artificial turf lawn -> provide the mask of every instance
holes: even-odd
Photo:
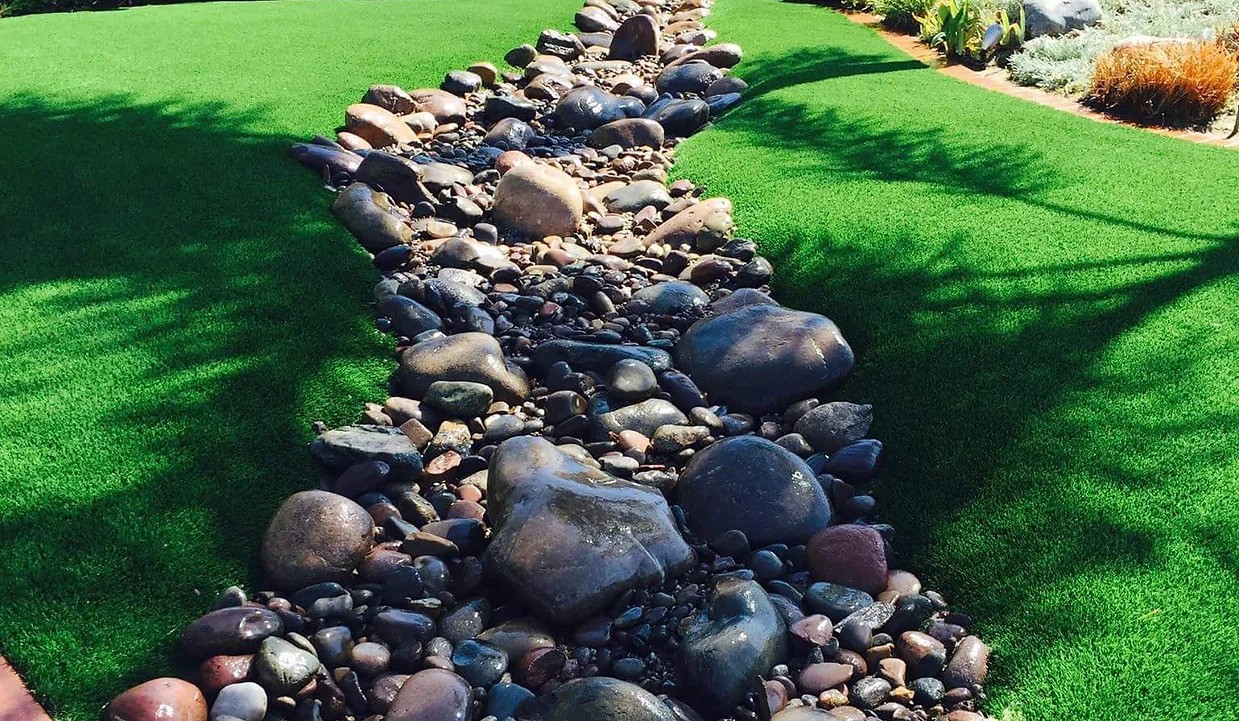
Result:
[[[961,83],[914,62],[867,29],[825,9],[770,0],[720,0],[710,21],[722,40],[741,44],[747,56],[737,72],[751,84],[745,100],[715,127],[681,145],[676,172],[733,199],[740,233],[759,241],[776,266],[775,289],[784,302],[832,316],[856,348],[859,365],[841,397],[875,404],[874,436],[885,440],[889,464],[877,487],[880,515],[897,527],[898,566],[910,567],[969,614],[997,652],[991,675],[991,711],[1018,710],[1031,719],[1234,719],[1239,691],[1239,627],[1234,610],[1239,591],[1239,268],[1239,154],[1080,118]]]
[[[338,423],[355,419],[363,400],[382,398],[391,347],[374,331],[365,302],[378,273],[327,213],[330,197],[312,175],[287,158],[288,144],[333,129],[372,81],[435,86],[446,70],[501,55],[548,26],[565,26],[575,6],[567,0],[404,0],[400,2],[318,0],[194,5],[0,19],[0,243],[0,645],[61,719],[89,719],[123,687],[172,670],[169,650],[184,624],[209,608],[216,592],[230,584],[256,579],[255,554],[264,525],[283,496],[317,481],[304,449],[314,418]]]

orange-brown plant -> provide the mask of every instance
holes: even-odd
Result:
[[[1102,56],[1096,64],[1088,99],[1102,108],[1153,122],[1171,125],[1197,125],[1213,119],[1225,106],[1239,76],[1239,60],[1216,42],[1201,41],[1181,42],[1176,41],[1133,44],[1117,46]]]

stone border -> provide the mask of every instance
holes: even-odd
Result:
[[[1239,136],[1227,140],[1225,131],[1207,132],[1144,125],[1096,110],[1073,98],[1048,92],[1035,87],[1023,86],[1012,81],[1005,70],[991,66],[979,72],[962,64],[949,62],[937,51],[925,45],[913,36],[890,30],[881,24],[881,16],[870,13],[853,13],[836,11],[853,22],[872,29],[889,43],[915,59],[944,74],[972,85],[1015,97],[1106,124],[1119,125],[1195,143],[1230,149],[1239,149]]]
[[[109,703],[106,721],[206,721],[238,721],[383,718],[387,721],[499,720],[748,721],[978,720],[990,649],[969,630],[973,622],[892,562],[892,528],[875,520],[876,500],[863,490],[879,471],[883,444],[868,436],[873,408],[835,399],[855,360],[841,330],[826,317],[782,307],[767,294],[773,266],[733,230],[730,202],[684,180],[666,184],[675,145],[742,100],[745,83],[729,74],[744,54],[703,25],[711,0],[587,0],[574,18],[578,33],[550,30],[506,55],[506,73],[485,62],[447,73],[440,88],[370,87],[335,134],[291,149],[336,195],[331,211],[369,253],[383,277],[374,290],[378,327],[396,337],[399,362],[387,400],[366,405],[358,424],[318,431],[309,451],[323,469],[319,490],[299,491],[280,505],[260,550],[267,591],[228,590],[182,633],[177,650],[199,667],[195,683],[164,677],[133,687]]]

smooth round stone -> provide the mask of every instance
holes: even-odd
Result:
[[[504,174],[496,189],[493,211],[498,224],[524,236],[539,238],[555,235],[562,236],[571,234],[580,225],[584,210],[584,199],[578,186],[571,176],[559,169],[544,164],[529,164],[516,167]]]
[[[914,693],[914,702],[928,707],[940,702],[945,695],[945,685],[938,678],[925,677],[913,680],[907,687]]]
[[[784,572],[785,568],[782,560],[772,552],[767,550],[762,550],[755,553],[748,564],[753,570],[759,580],[766,581],[780,577]]]
[[[474,92],[480,89],[483,83],[482,79],[478,74],[465,70],[456,70],[448,73],[445,78],[441,86],[443,90],[458,95],[463,95]]]
[[[852,703],[862,708],[873,709],[882,704],[889,696],[892,689],[890,683],[883,679],[873,676],[860,679],[852,684],[849,698]]]
[[[595,129],[588,139],[588,144],[595,148],[605,148],[611,146],[618,146],[624,149],[642,147],[661,148],[665,141],[665,131],[660,123],[647,118],[624,118],[604,124]]]
[[[816,451],[833,454],[844,446],[862,439],[867,433],[873,419],[872,406],[868,404],[861,405],[841,401],[819,404],[811,409],[795,422],[795,431],[807,439]]]
[[[251,678],[253,654],[243,654],[241,655],[219,655],[208,658],[199,665],[198,670],[199,687],[209,699],[214,696],[224,687]]]
[[[846,683],[851,679],[854,671],[852,665],[837,663],[825,662],[812,664],[805,667],[798,678],[799,687],[807,693],[818,694]]]
[[[452,662],[458,674],[475,687],[488,687],[498,681],[507,669],[508,663],[507,654],[496,645],[483,641],[468,639],[457,644],[452,655]]]
[[[738,529],[755,545],[802,542],[829,524],[832,516],[831,506],[810,468],[799,458],[771,441],[755,436],[742,436],[722,440],[695,454],[682,473],[678,485],[681,504],[687,513],[690,527],[701,537],[714,538],[726,531]]]
[[[821,471],[852,483],[862,483],[873,479],[877,474],[883,451],[883,443],[875,439],[863,439],[844,446],[831,456]]]
[[[660,101],[651,105],[641,116],[659,123],[667,135],[685,137],[693,134],[707,123],[710,117],[710,107],[705,101],[694,98],[672,99],[665,102]]]
[[[646,107],[637,98],[616,96],[595,86],[583,86],[574,89],[563,95],[556,105],[554,115],[557,126],[562,129],[575,131],[592,130],[612,121],[639,116]]]
[[[443,411],[451,416],[459,418],[469,418],[483,414],[494,400],[494,394],[490,387],[485,384],[467,381],[434,381],[427,389],[424,402],[430,406]]]
[[[310,640],[323,664],[330,669],[348,664],[354,644],[351,630],[346,626],[332,626],[318,631],[311,635]]]
[[[800,706],[787,708],[773,715],[770,721],[840,721],[840,717],[837,716],[828,711],[817,708]]]
[[[637,403],[615,407],[608,394],[596,393],[590,398],[588,414],[593,422],[591,433],[594,440],[601,441],[608,440],[612,434],[617,434],[623,431],[634,431],[651,438],[662,425],[683,425],[688,420],[681,411],[669,402],[658,398],[650,398]]]
[[[941,642],[925,633],[917,631],[906,631],[899,636],[897,647],[900,656],[907,664],[908,674],[913,678],[919,678],[929,676],[937,676],[941,673],[946,662],[946,649]]]
[[[262,563],[268,581],[278,589],[291,590],[326,581],[346,582],[371,549],[373,542],[374,524],[372,518],[360,505],[340,495],[321,491],[302,491],[288,498],[277,511],[266,531],[261,551]]]
[[[697,308],[706,306],[710,301],[709,297],[701,288],[690,282],[677,280],[654,284],[635,292],[629,302],[628,311],[635,313],[650,313],[668,315],[676,315]]]
[[[435,635],[435,623],[430,617],[417,612],[399,609],[389,609],[376,614],[373,623],[373,628],[378,637],[397,648],[417,642],[426,642]]]
[[[671,199],[663,183],[653,180],[638,180],[608,192],[603,199],[607,209],[614,213],[636,213],[647,207],[651,206],[660,210],[670,205]]]
[[[468,683],[458,675],[448,670],[433,668],[415,673],[407,679],[391,703],[384,721],[469,721],[472,701],[472,692]]]
[[[658,78],[656,86],[659,93],[686,94],[703,94],[715,82],[723,77],[722,71],[706,62],[702,61],[690,61],[665,69]]]
[[[378,675],[388,670],[391,660],[391,651],[385,646],[375,642],[364,642],[356,645],[352,650],[350,666],[361,675],[369,677]]]
[[[658,383],[655,375],[648,365],[637,360],[628,359],[619,361],[612,366],[607,376],[607,391],[611,397],[623,402],[639,402],[651,397],[658,391]]]
[[[532,618],[520,618],[511,620],[485,630],[477,636],[479,640],[488,642],[504,650],[509,659],[520,659],[531,651],[540,648],[551,648],[555,646],[555,639],[540,622]]]
[[[853,353],[836,325],[824,316],[756,303],[696,321],[684,335],[677,347],[678,364],[710,395],[711,400],[748,413],[782,412],[788,405],[829,391],[841,383],[850,372],[854,361]]]
[[[484,599],[477,599],[461,605],[444,616],[439,622],[439,632],[451,642],[456,643],[475,637],[484,630],[489,612],[489,602]]]
[[[498,341],[488,334],[477,332],[465,332],[417,343],[402,353],[396,382],[402,392],[412,398],[421,398],[432,383],[441,380],[471,381],[486,384],[493,390],[497,400],[512,403],[523,402],[529,393],[529,382],[520,368],[508,362]]]
[[[197,686],[177,678],[157,678],[129,689],[116,696],[108,705],[104,713],[104,721],[206,721],[208,717],[206,700]]]
[[[789,629],[792,634],[807,643],[818,646],[823,646],[830,642],[833,635],[833,623],[829,617],[822,614],[811,614],[791,624]]]
[[[633,61],[648,55],[658,54],[659,29],[657,21],[649,15],[637,14],[623,21],[616,30],[610,43],[608,57],[613,60],[624,60]]]
[[[815,612],[827,615],[837,623],[851,614],[871,606],[874,602],[874,598],[863,591],[834,583],[821,582],[810,585],[805,594],[805,605]]]
[[[862,590],[874,597],[886,587],[888,570],[883,539],[879,533],[871,527],[852,524],[824,528],[810,539],[806,548],[806,560],[814,581],[824,581]]]
[[[536,131],[524,121],[514,117],[508,117],[500,120],[492,127],[483,140],[483,144],[509,150],[520,150],[525,148],[536,135]]]
[[[268,609],[252,607],[232,607],[210,612],[191,623],[183,632],[179,641],[180,649],[189,656],[196,658],[205,658],[214,656],[248,654],[256,651],[264,639],[283,632],[283,623],[278,615]]]
[[[377,489],[387,482],[390,474],[390,467],[386,462],[376,460],[360,462],[349,467],[338,476],[332,487],[333,492],[351,498],[355,498],[363,494]]]
[[[400,689],[410,676],[406,674],[385,674],[376,678],[371,685],[368,695],[369,705],[369,710],[375,713],[382,714],[386,713]]]
[[[489,689],[485,714],[501,720],[511,717],[515,718],[521,705],[536,697],[531,691],[522,686],[512,683],[496,683]]]
[[[618,678],[626,680],[633,680],[638,678],[645,672],[646,666],[645,662],[640,659],[631,657],[618,660],[613,663],[611,669],[613,675]]]
[[[983,684],[988,672],[989,647],[976,636],[968,636],[959,643],[946,668],[942,678],[948,688],[973,688]]]
[[[318,658],[313,654],[278,637],[271,637],[264,640],[255,657],[254,667],[260,683],[272,694],[277,696],[294,694],[308,683],[313,677],[320,665]]]
[[[215,719],[225,716],[235,718],[241,721],[261,721],[267,712],[267,693],[259,684],[251,682],[244,682],[227,686],[220,691],[211,707],[210,718]]]
[[[679,721],[670,709],[655,696],[637,685],[616,679],[604,677],[593,677],[571,681],[558,688],[551,694],[553,702],[543,721],[658,721]]]

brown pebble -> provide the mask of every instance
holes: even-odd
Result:
[[[461,518],[482,520],[486,510],[479,504],[473,501],[463,500],[457,500],[450,507],[447,514],[447,518],[451,519],[456,518]]]
[[[196,686],[181,679],[166,677],[151,680],[129,689],[116,696],[107,706],[104,716],[105,721],[207,721],[207,704],[201,690]]]
[[[822,614],[811,614],[791,625],[790,631],[794,636],[814,645],[821,646],[829,642],[833,634],[833,625],[830,618]]]
[[[201,663],[198,669],[199,686],[208,698],[212,698],[225,686],[244,681],[252,677],[253,653],[243,655],[224,655],[212,656]]]
[[[850,664],[842,663],[825,662],[807,665],[800,674],[798,680],[800,688],[806,693],[819,694],[829,689],[838,687],[850,680],[854,674],[855,670]]]
[[[948,688],[973,688],[983,684],[988,672],[988,660],[990,649],[977,636],[968,636],[960,642],[946,667],[942,679]]]
[[[906,685],[906,664],[902,659],[894,658],[885,658],[878,663],[879,675],[891,683],[892,686],[897,687]]]

